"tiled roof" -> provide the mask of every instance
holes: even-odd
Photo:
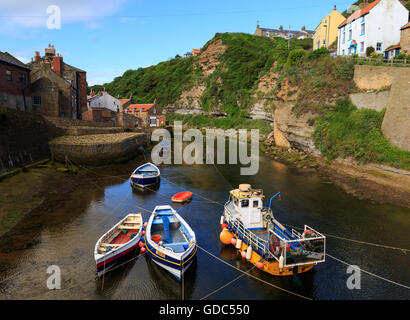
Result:
[[[308,30],[303,31],[295,30],[288,30],[282,29],[284,30],[277,29],[263,28],[259,28],[264,32],[282,33],[303,34],[305,34],[305,32],[309,34],[314,34],[315,32],[316,31]]]
[[[133,111],[134,109],[137,113],[138,112],[142,110],[143,112],[147,111],[155,105],[153,104],[132,104],[134,105],[130,105],[127,109],[129,111]]]
[[[391,47],[385,50],[385,51],[389,51],[401,48],[401,46],[400,45],[396,45],[396,46]]]
[[[1,52],[0,50],[0,61],[1,61],[17,66],[25,69],[29,69],[24,63],[17,59],[13,56],[7,52]]]
[[[365,15],[371,11],[381,0],[377,0],[369,4],[360,10],[355,11],[355,12],[346,19],[338,28],[340,28],[357,19]]]
[[[406,29],[410,27],[410,22],[408,23],[402,27],[401,28],[400,30],[402,30]]]
[[[130,101],[130,99],[120,99],[122,105]]]

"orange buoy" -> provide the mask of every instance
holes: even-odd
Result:
[[[222,230],[228,227],[228,224],[224,223],[221,225],[221,228]]]
[[[242,251],[241,253],[241,257],[245,259],[246,257],[246,251]]]
[[[141,233],[142,235],[146,235],[144,234],[146,233],[144,229]]]
[[[233,237],[230,242],[231,244],[235,246],[237,241],[235,237]]]
[[[261,270],[262,269],[264,268],[264,264],[260,261],[259,260],[256,264],[256,267]]]
[[[221,231],[220,236],[220,241],[225,245],[227,245],[231,243],[231,238],[232,240],[233,236],[231,232],[229,232],[227,228],[225,228]]]
[[[145,246],[144,242],[140,241],[139,244],[140,249],[141,248]]]
[[[145,253],[146,249],[147,248],[143,247],[140,249],[141,253]]]

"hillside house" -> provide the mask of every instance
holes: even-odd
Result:
[[[0,52],[0,107],[5,107],[18,110],[32,112],[32,96],[30,77],[30,69],[22,62],[7,52]]]
[[[109,94],[105,91],[100,91],[98,94],[88,98],[87,103],[88,109],[99,108],[105,108],[114,112],[121,112],[122,110],[122,105],[121,100],[114,97]]]
[[[62,56],[56,53],[54,46],[49,45],[45,50],[45,54],[42,58],[37,50],[33,61],[27,65],[31,70],[31,79],[33,103],[33,109],[41,114],[54,117],[66,117],[76,119],[80,119],[83,112],[87,111],[87,89],[86,72],[70,65],[64,62]]]
[[[401,4],[399,0],[377,0],[371,3],[364,2],[362,8],[356,11],[345,20],[338,28],[338,55],[348,55],[357,54],[361,56],[366,56],[366,48],[373,47],[377,53],[382,54],[388,47],[396,45],[400,42],[400,28],[408,22],[409,11]]]
[[[307,31],[305,27],[302,27],[301,31],[295,30],[287,30],[282,27],[284,26],[280,26],[279,29],[260,28],[260,24],[257,24],[257,26],[256,30],[254,34],[256,36],[268,37],[269,38],[280,37],[284,39],[311,39],[314,37],[315,31],[308,30]]]
[[[134,115],[141,119],[141,124],[142,128],[160,127],[165,125],[166,119],[164,115],[162,115],[162,111],[155,102],[151,104],[131,104],[125,111],[126,113]]]
[[[313,45],[313,50],[319,49],[323,47],[328,48],[333,42],[337,40],[338,34],[338,26],[346,19],[343,15],[337,11],[336,6],[334,6],[334,10],[330,13],[324,18],[322,20],[315,30]]]
[[[201,50],[202,49],[192,49],[192,56],[196,56],[200,54]]]
[[[401,30],[401,37],[400,42],[401,52],[405,53],[408,55],[410,55],[410,23],[408,23],[402,27]]]

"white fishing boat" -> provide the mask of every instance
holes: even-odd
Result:
[[[167,270],[179,280],[192,263],[194,259],[197,249],[197,243],[195,234],[185,220],[170,206],[166,205],[162,206],[156,206],[149,220],[146,228],[145,241],[148,254],[156,264]]]
[[[94,253],[98,275],[101,276],[113,268],[119,261],[123,257],[127,254],[130,253],[136,249],[141,238],[142,224],[142,218],[141,214],[129,214],[106,233],[97,241]]]
[[[130,177],[130,184],[133,189],[138,188],[144,188],[158,184],[160,181],[160,171],[158,167],[151,163],[147,163],[140,166],[136,169],[135,170]]]

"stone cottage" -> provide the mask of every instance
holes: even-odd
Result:
[[[64,62],[62,56],[56,53],[54,46],[49,45],[45,50],[45,54],[42,58],[39,52],[36,51],[34,61],[28,64],[31,71],[31,81],[32,87],[33,107],[35,111],[46,116],[59,117],[64,117],[76,119],[81,119],[83,112],[87,111],[87,91],[86,72],[70,65]]]

